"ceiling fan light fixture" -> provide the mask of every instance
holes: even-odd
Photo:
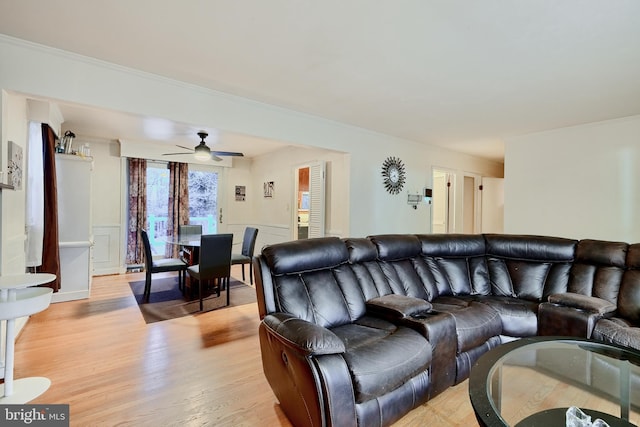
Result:
[[[196,160],[205,162],[212,160],[218,162],[223,160],[221,156],[244,156],[242,152],[220,151],[213,151],[206,145],[205,138],[209,135],[204,131],[199,131],[198,136],[202,139],[194,149],[180,145],[175,145],[184,150],[192,151]],[[177,153],[165,153],[162,155],[182,155],[187,153],[181,152]]]
[[[211,151],[209,147],[205,144],[205,138],[209,135],[205,131],[201,131],[197,133],[201,140],[199,145],[195,147],[194,152],[194,156],[196,160],[203,161],[208,161],[211,157]]]
[[[203,144],[202,144],[195,147],[194,157],[198,160],[202,161],[206,161],[210,159],[211,155],[209,147]]]

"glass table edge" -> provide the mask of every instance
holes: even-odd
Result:
[[[518,349],[528,346],[552,342],[589,346],[601,349],[618,351],[619,356],[624,356],[623,360],[628,360],[632,363],[640,366],[640,351],[633,348],[623,346],[616,344],[576,337],[562,336],[537,336],[520,338],[500,345],[484,353],[472,367],[469,379],[469,396],[478,422],[481,426],[492,427],[505,426],[509,425],[496,409],[491,399],[489,387],[490,376],[497,368],[500,361]]]

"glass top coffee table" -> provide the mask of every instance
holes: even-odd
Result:
[[[640,352],[627,348],[578,338],[560,337],[531,337],[504,344],[485,353],[472,368],[469,383],[469,396],[480,426],[542,426],[565,425],[566,410],[570,407],[578,407],[594,420],[599,418],[613,427],[636,425],[640,420]]]

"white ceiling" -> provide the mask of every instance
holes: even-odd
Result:
[[[267,153],[283,147],[283,143],[238,133],[224,132],[211,128],[190,124],[186,124],[148,116],[144,117],[126,113],[60,102],[56,102],[60,109],[65,121],[62,128],[72,130],[75,134],[86,137],[140,141],[151,141],[170,145],[164,152],[171,153],[189,152],[179,148],[174,145],[192,148],[198,144],[201,138],[196,134],[200,131],[207,132],[206,142],[212,150],[223,151],[235,151],[242,152],[247,158]]]
[[[625,116],[640,114],[640,0],[386,0],[180,0],[0,0],[0,33],[180,80],[427,144],[435,144],[501,161],[504,137]]]

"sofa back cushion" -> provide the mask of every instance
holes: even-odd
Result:
[[[514,297],[532,301],[540,301],[547,298],[549,294],[567,292],[570,268],[573,260],[577,241],[563,238],[522,235],[504,235],[486,234],[485,237],[487,249],[487,262],[493,295]]]
[[[349,253],[349,262],[353,272],[362,290],[365,300],[368,300],[393,293],[388,281],[377,260],[378,256],[377,247],[370,239],[364,238],[349,238],[344,240]]]
[[[420,262],[420,243],[416,236],[412,235],[390,235],[381,235],[369,236],[368,238],[375,246],[377,250],[379,267],[385,277],[391,292],[395,294],[421,298],[426,300],[430,300],[430,296],[426,291],[422,279],[416,269],[416,262]]]
[[[421,255],[428,270],[423,273],[425,287],[429,294],[434,294],[433,298],[443,295],[469,295],[473,294],[488,295],[491,290],[485,256],[486,249],[484,238],[480,235],[442,234],[433,234],[429,235],[417,235],[421,245]]]
[[[384,261],[388,261],[403,260],[415,257],[419,255],[421,247],[420,243],[416,236],[405,234],[389,234],[387,235],[379,235],[369,236],[368,239],[376,246],[379,260]]]
[[[628,243],[593,240],[587,239],[579,242],[577,246],[575,258],[571,271],[568,289],[570,292],[602,298],[614,304],[617,304],[619,288],[626,265]]]
[[[640,325],[640,243],[629,245],[626,260],[626,265],[627,269],[623,275],[617,302],[618,310],[618,315],[632,322],[636,325]]]
[[[365,302],[355,274],[348,264],[349,253],[343,241],[337,238],[319,238],[282,243],[265,247],[262,251],[262,258],[271,271],[277,311],[289,313],[299,318],[328,328],[343,325],[359,318],[366,312]]]

